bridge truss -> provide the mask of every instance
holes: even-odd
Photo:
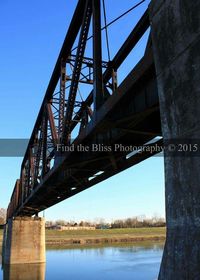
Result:
[[[102,61],[102,28],[102,15],[101,0],[79,0],[58,58],[36,121],[22,164],[20,178],[16,182],[8,209],[8,218],[22,215],[31,216],[87,188],[92,186],[129,167],[157,153],[146,151],[130,154],[130,151],[120,150],[114,151],[106,150],[106,146],[112,147],[117,143],[124,145],[143,145],[161,135],[159,107],[156,79],[150,36],[143,57],[119,86],[117,79],[117,73],[119,68],[150,26],[148,9],[143,15],[112,60]],[[92,41],[92,53],[90,57],[85,56],[86,50]],[[89,151],[77,151],[77,147],[81,145],[89,147]],[[157,139],[151,145],[162,145],[162,140]],[[92,145],[98,145],[97,152],[92,151]],[[92,36],[88,35],[92,30]]]

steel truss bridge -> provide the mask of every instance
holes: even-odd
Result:
[[[106,31],[107,45],[109,49],[105,4],[101,5],[101,0],[79,0],[50,80],[21,166],[21,174],[15,185],[8,209],[7,218],[18,216],[31,216],[96,184],[154,155],[157,151],[152,152],[147,150],[131,153],[126,149],[114,149],[116,142],[124,147],[130,145],[141,146],[151,142],[150,146],[162,145],[158,92],[151,39],[150,35],[142,58],[119,85],[117,77],[119,69],[141,38],[150,28],[148,9],[144,13],[116,54],[111,60],[108,54],[108,61],[102,61],[102,30]],[[93,49],[91,57],[86,57],[87,44],[92,41]],[[90,147],[99,147],[96,152]],[[103,25],[101,19],[103,14],[105,21]],[[84,90],[84,96],[82,95],[81,86]],[[89,149],[81,150],[81,146]],[[91,29],[92,35],[88,36]]]

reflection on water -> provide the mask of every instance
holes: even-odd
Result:
[[[45,263],[41,264],[29,264],[23,265],[25,264],[15,265],[4,265],[3,268],[3,280],[45,280],[45,271],[46,267]]]
[[[119,280],[124,279],[129,280],[156,280],[158,275],[163,249],[163,243],[138,243],[136,244],[117,245],[112,247],[108,247],[74,248],[48,248],[46,254],[47,263],[46,264],[17,265],[5,266],[3,271],[0,271],[0,280],[52,280],[56,279],[63,280],[71,279],[76,280],[113,280]]]

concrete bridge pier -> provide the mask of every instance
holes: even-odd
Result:
[[[176,0],[152,0],[150,7],[150,15],[152,30],[152,37],[154,56],[156,67],[160,104],[162,128],[164,139],[180,139],[181,144],[184,142],[188,143],[188,139],[195,139],[199,146],[200,141],[200,19],[199,15],[200,7],[200,1]],[[159,277],[159,280],[189,280],[200,279],[200,157],[194,154],[189,156],[178,156],[166,150],[165,155],[165,172],[167,236]]]
[[[46,262],[45,254],[45,222],[43,218],[34,217],[36,218],[28,217],[17,217],[13,219],[9,219],[4,229],[3,246],[3,265],[23,264],[44,263]]]
[[[18,279],[23,280],[45,280],[45,275],[46,265],[45,263],[41,263],[37,264],[35,263],[33,264],[29,264],[23,265],[25,264],[20,264],[4,265],[3,268],[3,280],[14,280]]]

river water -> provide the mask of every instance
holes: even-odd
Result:
[[[38,265],[14,265],[7,267],[0,271],[0,280],[68,280],[125,280],[153,280],[157,279],[163,250],[163,243],[142,243],[140,244],[133,244],[119,245],[112,247],[93,247],[89,248],[47,249],[46,254],[46,264]]]

